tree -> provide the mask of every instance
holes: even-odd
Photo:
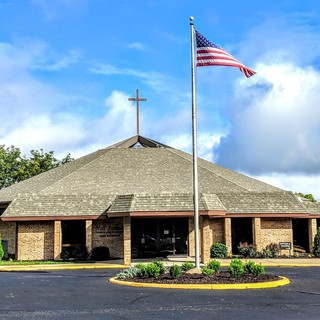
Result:
[[[24,155],[22,155],[20,149],[13,146],[5,148],[5,145],[0,145],[0,189],[21,181],[59,166],[62,164],[72,161],[73,159],[69,154],[64,158],[61,161],[55,158],[54,151],[44,152],[43,149],[30,151],[30,157],[28,158]]]
[[[296,194],[301,197],[309,200],[313,202],[317,202],[317,201],[312,194],[308,194],[298,193]]]

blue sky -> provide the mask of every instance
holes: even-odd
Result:
[[[135,94],[135,89],[139,88],[141,96],[149,99],[141,104],[141,134],[191,153],[190,43],[189,16],[195,16],[195,28],[210,40],[226,49],[239,60],[258,73],[247,80],[236,68],[218,67],[197,68],[197,93],[199,144],[199,156],[247,174],[285,189],[313,194],[320,199],[320,39],[320,2],[315,0],[269,1],[220,1],[157,0],[117,0],[0,0],[0,109],[1,115],[0,144],[19,146],[26,154],[32,149],[54,150],[60,158],[69,152],[77,157],[134,135],[136,131],[135,104],[127,100]]]

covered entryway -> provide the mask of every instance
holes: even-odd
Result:
[[[165,257],[169,255],[187,255],[188,251],[188,218],[174,218],[170,219],[166,218],[133,218],[131,223],[132,251],[132,258],[142,258]]]
[[[308,219],[307,219],[301,218],[303,219],[292,219],[293,237],[293,250],[296,252],[302,253],[309,252],[309,234]]]
[[[70,221],[69,220],[65,221],[62,221],[62,254],[62,259],[68,259],[73,258],[71,259],[85,260],[87,255],[86,248],[86,231],[85,220],[74,220]]]
[[[238,253],[238,246],[240,242],[245,243],[246,241],[249,245],[253,243],[252,222],[252,218],[232,218],[231,220],[232,236],[232,252],[234,253]]]

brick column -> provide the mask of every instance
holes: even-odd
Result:
[[[225,218],[224,221],[224,240],[226,247],[227,245],[228,251],[229,252],[233,251],[232,250],[232,240],[231,223],[231,218]]]
[[[86,246],[89,254],[91,255],[93,247],[92,229],[92,220],[86,220],[86,227],[85,225],[86,231]]]
[[[130,265],[131,263],[131,217],[125,217],[124,216],[123,221],[124,247],[124,264],[126,265]]]
[[[309,252],[313,253],[313,246],[314,238],[317,232],[317,219],[313,218],[314,219],[308,219],[309,243]]]
[[[207,264],[210,260],[210,250],[212,243],[212,235],[210,227],[210,222],[208,217],[203,217],[201,225],[201,262],[205,264]]]
[[[253,238],[253,243],[256,247],[257,251],[259,251],[259,252],[263,249],[261,239],[261,218],[252,218],[252,222]]]
[[[61,259],[62,245],[62,232],[61,221],[54,221],[54,260],[59,260]]]
[[[193,217],[189,217],[188,219],[189,235],[188,255],[188,256],[193,257],[195,256],[195,240],[194,223],[194,219]]]

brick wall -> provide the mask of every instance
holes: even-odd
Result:
[[[11,255],[15,255],[16,253],[16,223],[14,222],[6,222],[0,221],[0,233],[2,237],[2,240],[4,240],[8,241],[8,254]]]
[[[54,245],[54,226],[52,221],[44,222],[18,222],[18,244],[17,260],[48,260],[53,259],[54,251],[53,253]]]
[[[293,239],[292,226],[292,222],[291,218],[261,218],[261,234],[259,246],[263,248],[267,245],[271,243],[275,243],[279,244],[279,242],[291,242],[292,244]],[[292,254],[292,252],[288,252],[288,250],[283,250],[280,254]]]
[[[224,243],[224,219],[209,219],[210,224],[210,228],[212,231],[212,244],[216,242],[223,243]]]
[[[123,257],[123,218],[111,218],[113,219],[99,220],[94,220],[92,224],[92,248],[101,246],[105,246],[109,248],[111,257]]]

